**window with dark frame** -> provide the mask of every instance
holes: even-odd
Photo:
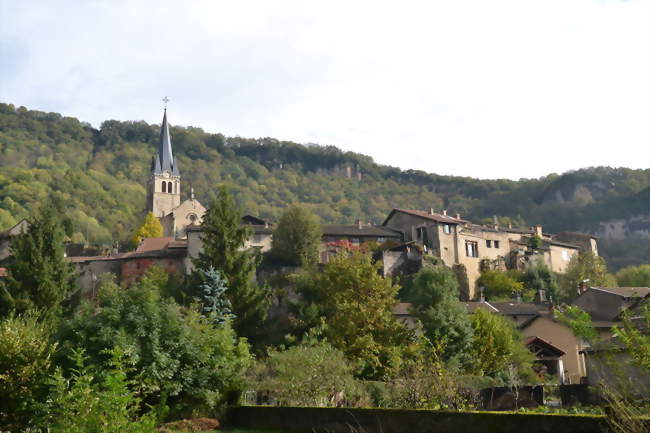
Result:
[[[492,241],[490,240],[486,240],[486,246],[487,248],[491,248],[492,246]]]
[[[499,242],[498,240],[494,240],[494,248],[499,248]]]

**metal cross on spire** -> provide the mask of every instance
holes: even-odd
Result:
[[[166,95],[162,100],[164,103],[164,108],[166,111],[167,105],[167,104],[170,100]]]

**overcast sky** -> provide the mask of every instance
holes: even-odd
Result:
[[[590,166],[601,165],[650,168],[650,1],[581,0],[375,1],[114,1],[0,0],[0,101],[73,116],[97,126],[105,119],[161,121],[163,96],[169,96],[169,117],[171,124],[199,126],[208,131],[247,137],[266,137],[331,145],[372,156],[379,163],[437,173],[489,178],[535,177]]]

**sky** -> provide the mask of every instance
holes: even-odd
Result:
[[[120,1],[0,0],[0,101],[37,110],[58,112],[98,126],[106,119],[161,121],[164,96],[169,97],[168,113],[170,124],[198,127],[230,136],[263,137],[326,145],[371,156],[377,163],[441,174],[489,178],[530,178],[592,166],[650,168],[650,0],[593,0],[315,1],[219,1]]]

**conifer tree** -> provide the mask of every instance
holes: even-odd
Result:
[[[136,231],[132,239],[133,244],[137,246],[144,238],[153,237],[159,237],[163,236],[163,228],[159,220],[154,216],[152,212],[148,212],[145,217],[143,223]]]
[[[220,325],[224,323],[229,319],[233,317],[231,310],[232,306],[226,295],[227,288],[226,283],[220,272],[211,267],[206,271],[200,271],[202,278],[202,282],[200,286],[200,298],[202,306],[202,310],[203,314],[213,319],[214,323]]]
[[[206,272],[212,268],[220,271],[227,282],[227,296],[232,305],[232,309],[235,316],[233,325],[238,334],[253,340],[258,333],[265,318],[268,305],[268,295],[254,283],[255,270],[260,260],[259,253],[254,249],[243,248],[250,235],[250,229],[241,224],[241,214],[226,186],[220,186],[218,193],[218,198],[208,209],[203,218],[202,227],[203,250],[193,262],[198,271]]]
[[[32,221],[27,231],[15,237],[12,241],[10,249],[11,255],[8,264],[8,275],[6,286],[2,291],[2,299],[0,303],[4,314],[12,310],[20,312],[35,308],[55,314],[59,312],[63,301],[75,290],[75,275],[73,265],[65,261],[64,246],[65,235],[60,219],[57,215],[54,207],[49,206],[42,209],[39,215]]]

